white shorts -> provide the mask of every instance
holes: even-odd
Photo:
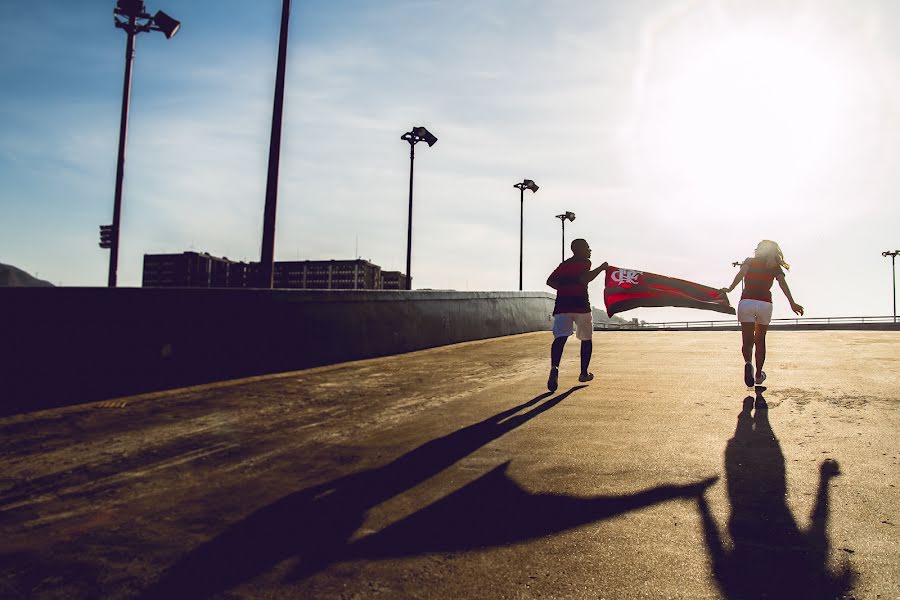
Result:
[[[592,339],[593,325],[592,313],[589,312],[585,313],[563,313],[554,315],[553,327],[552,331],[555,338],[572,336],[573,331],[573,324],[577,339],[587,341]]]
[[[740,323],[754,323],[762,325],[769,325],[773,314],[773,303],[752,299],[740,299],[737,311],[737,316]]]

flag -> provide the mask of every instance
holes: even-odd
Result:
[[[709,310],[735,315],[735,310],[730,304],[726,295],[718,289],[687,281],[636,270],[609,266],[606,271],[604,298],[607,313],[610,317],[617,313],[640,307],[659,307],[664,306],[694,308]]]

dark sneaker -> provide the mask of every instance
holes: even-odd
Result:
[[[579,376],[579,382],[587,382],[592,381],[594,377],[593,373],[584,373]]]
[[[550,373],[547,384],[547,387],[550,392],[555,392],[558,387],[558,368],[552,366]]]
[[[766,373],[762,370],[759,375],[755,378],[755,385],[757,386],[761,386],[766,379]]]
[[[748,388],[754,386],[754,376],[753,367],[751,363],[745,363],[744,372],[744,380],[745,384]]]

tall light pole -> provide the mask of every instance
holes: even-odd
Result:
[[[520,249],[519,272],[519,291],[523,291],[523,221],[524,199],[524,193],[525,189],[529,189],[534,193],[538,192],[539,187],[533,180],[525,179],[520,183],[514,184],[514,187],[520,189]]]
[[[437,138],[424,127],[420,126],[416,126],[410,131],[403,134],[401,138],[409,143],[410,147],[410,162],[409,195],[408,230],[406,265],[406,289],[411,291],[411,250],[412,228],[413,186],[414,152],[415,144],[424,140],[430,148],[437,142]]]
[[[562,229],[562,260],[565,261],[565,224],[566,220],[570,221],[570,222],[575,220],[575,213],[568,211],[564,213],[554,217],[561,219]]]
[[[272,124],[270,138],[269,158],[260,263],[259,281],[257,285],[264,288],[272,288],[274,272],[274,246],[280,153],[286,62],[291,0],[283,0],[273,108]]]
[[[893,322],[896,323],[897,321],[896,296],[896,284],[895,263],[895,259],[898,254],[900,254],[900,250],[896,250],[894,251],[888,251],[882,252],[882,256],[885,257],[890,256],[892,260],[892,274],[893,296]]]
[[[113,223],[109,226],[101,226],[101,234],[100,247],[110,250],[108,281],[108,287],[117,287],[117,270],[121,217],[122,194],[124,177],[125,149],[133,62],[136,35],[141,32],[160,31],[169,39],[177,33],[181,23],[161,11],[152,16],[146,13],[143,0],[118,0],[114,13],[114,25],[127,33],[125,57],[125,69],[121,113],[114,201]]]
[[[743,263],[739,261],[735,261],[730,264],[734,267],[741,267]],[[744,288],[744,282],[742,278],[741,282],[742,288],[742,292]]]

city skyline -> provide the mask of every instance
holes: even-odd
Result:
[[[553,292],[543,282],[559,260],[559,212],[577,212],[566,238],[585,237],[594,249],[594,260],[720,286],[730,284],[734,268],[764,238],[778,240],[795,269],[788,274],[791,288],[810,316],[887,315],[891,310],[891,265],[880,252],[896,249],[900,189],[896,77],[900,8],[885,2],[753,3],[650,0],[622,5],[610,2],[507,3],[495,2],[385,2],[376,8],[325,2],[293,3],[275,260],[374,257],[387,270],[404,271],[409,148],[398,137],[414,125],[425,125],[441,142],[417,155],[412,266],[416,288],[515,290],[518,286],[519,193],[512,185],[528,177],[541,187],[524,201],[524,290]],[[125,178],[119,286],[140,286],[143,255],[195,249],[244,261],[258,261],[281,3],[159,1],[146,4],[149,11],[163,10],[184,24],[176,38],[145,34],[137,40]],[[0,138],[0,260],[59,285],[105,286],[108,253],[97,247],[99,225],[111,222],[125,34],[112,26],[113,1],[90,0],[71,13],[64,2],[0,6],[0,110],[4,134]],[[650,321],[706,318],[704,313],[677,309],[637,309],[622,316]],[[790,316],[788,303],[775,291],[775,317]],[[591,285],[592,304],[602,307],[602,283]]]

